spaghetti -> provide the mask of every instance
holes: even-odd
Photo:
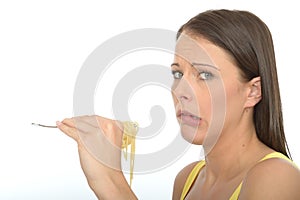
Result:
[[[122,122],[123,126],[123,134],[122,143],[122,147],[124,154],[125,160],[129,159],[128,158],[128,146],[131,145],[130,154],[130,186],[132,185],[133,173],[134,166],[135,148],[135,139],[138,129],[138,123],[129,121],[124,121],[126,122]]]

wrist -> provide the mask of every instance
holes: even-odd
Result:
[[[89,184],[90,187],[93,191],[97,197],[98,199],[105,200],[117,199],[120,200],[137,199],[127,182],[122,172],[120,171],[115,171],[114,169],[114,172],[101,177],[101,179],[90,181]]]

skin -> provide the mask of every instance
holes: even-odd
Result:
[[[241,77],[240,72],[233,60],[225,51],[203,38],[190,35],[195,42],[191,43],[183,38],[179,38],[176,49],[176,53],[172,67],[174,75],[174,81],[172,93],[182,136],[191,143],[204,145],[206,164],[198,176],[185,199],[228,199],[243,179],[244,182],[239,199],[299,199],[300,193],[300,172],[296,167],[281,159],[271,159],[261,162],[257,162],[266,155],[274,151],[259,141],[256,135],[253,119],[253,108],[261,99],[261,93],[260,78],[258,77],[246,82]],[[123,128],[120,122],[98,116],[82,116],[63,120],[57,123],[58,128],[77,142],[81,165],[89,185],[99,199],[137,199],[127,182],[121,170],[120,165],[121,143]],[[113,147],[112,152],[102,151],[109,155],[112,153],[116,156],[113,168],[101,163],[87,151],[79,136],[78,132],[89,133],[96,132],[97,127]],[[197,162],[194,162],[182,169],[178,174],[175,180],[173,194],[173,200],[179,199],[187,177]],[[179,113],[186,111],[202,119],[196,127],[185,122]],[[215,67],[190,65],[191,63],[205,63]],[[200,53],[207,56],[199,57]]]
[[[80,161],[81,167],[87,179],[89,185],[97,197],[97,198],[102,200],[115,199],[128,199],[133,200],[137,198],[129,186],[121,170],[120,166],[121,142],[123,132],[123,128],[121,123],[117,121],[98,116],[81,116],[79,117],[67,118],[60,122],[59,121],[56,123],[59,129],[67,135],[72,138],[77,142]],[[114,146],[118,147],[119,151],[115,159],[118,163],[119,167],[111,167],[104,164],[98,160],[88,152],[79,136],[78,132],[87,133],[91,131],[96,131],[94,127],[97,127],[97,131],[101,130],[102,133],[110,143]],[[109,155],[114,154],[117,152],[112,152],[102,151]]]
[[[181,123],[182,136],[195,144],[203,144],[204,150],[209,149],[205,153],[205,158],[206,164],[200,172],[188,194],[185,199],[229,199],[232,194],[240,182],[244,180],[244,182],[239,199],[299,199],[300,193],[296,188],[300,188],[300,172],[291,164],[281,159],[272,159],[261,162],[257,162],[266,155],[274,151],[259,141],[257,137],[253,120],[253,111],[254,107],[261,99],[260,77],[257,77],[247,82],[242,80],[240,72],[233,60],[224,50],[214,45],[204,38],[198,37],[193,37],[198,44],[203,48],[218,69],[217,71],[213,69],[209,71],[214,74],[219,73],[212,78],[204,80],[199,74],[199,69],[195,66],[191,66],[194,56],[184,55],[186,59],[182,59],[182,56],[175,56],[174,61],[177,65],[172,65],[172,70],[181,72],[181,79],[175,79],[173,93],[175,108],[187,109],[196,108],[200,111],[197,116],[202,117],[199,126],[191,126]],[[219,79],[222,79],[226,98],[226,114],[223,127],[213,147],[206,148],[205,139],[210,137],[209,127],[211,123],[211,108],[218,105],[212,103],[208,94],[209,90],[213,90],[213,82]],[[179,199],[185,182],[189,174],[197,162],[195,162],[185,167],[177,176],[174,184],[173,199]],[[274,179],[274,174],[278,174],[279,170],[281,174],[279,179]],[[178,117],[179,124],[182,118]]]

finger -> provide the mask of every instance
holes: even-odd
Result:
[[[69,118],[64,118],[66,119],[62,120],[62,123],[66,124],[71,127],[75,127],[74,128],[78,126],[77,123],[79,121],[85,121],[86,123],[90,123],[91,125],[96,127],[97,125],[96,117],[92,116],[85,115],[87,116],[80,116]]]
[[[110,136],[116,137],[114,136],[119,137],[121,133],[121,137],[122,136],[123,128],[123,123],[121,121],[115,120],[110,119],[98,116],[96,116],[98,123],[101,128],[102,132],[108,137],[112,137]]]
[[[86,137],[88,134],[90,139],[92,137],[97,137],[102,140],[107,140],[111,143],[117,146],[121,146],[122,139],[122,135],[118,134],[118,132],[122,133],[122,131],[116,126],[116,122],[113,120],[97,116],[83,116],[79,117],[75,117],[74,119],[76,127],[79,131],[79,137],[82,138]]]
[[[96,152],[102,146],[103,142],[103,141],[107,140],[104,135],[101,129],[97,126],[97,122],[95,117],[91,116],[82,116],[78,117],[75,117],[70,120],[67,120],[68,123],[69,121],[71,125],[76,126],[74,127],[77,131],[77,139],[76,137],[77,143],[81,143],[85,145],[89,151],[95,150],[94,151]]]
[[[83,116],[75,117],[73,118],[75,122],[76,126],[78,121],[78,126],[86,124],[87,125],[93,126],[95,128],[99,128],[100,126],[99,122],[98,124],[97,116],[95,115],[93,115],[89,116]]]
[[[78,142],[79,140],[78,134],[78,130],[76,128],[72,127],[67,124],[57,121],[56,124],[59,129],[67,135],[72,138],[76,141]]]
[[[87,116],[79,116],[68,119],[67,117],[64,121],[63,119],[63,123],[65,123],[72,127],[76,128],[81,131],[86,132],[85,130],[90,129],[94,129],[101,128],[99,124],[98,123],[97,118],[94,114],[94,116],[90,116],[86,115]]]
[[[98,126],[97,118],[93,116],[80,116],[71,118],[66,118],[61,122],[60,126],[62,131],[66,134],[74,139],[78,142],[80,142],[80,139],[87,137],[89,135],[88,139],[89,138],[97,137],[103,137],[102,135],[102,131]]]
[[[97,125],[97,122],[95,118],[91,117],[81,117],[79,118],[74,118],[75,124],[75,126],[78,130],[81,133],[96,134],[102,132],[101,128]]]
[[[60,122],[62,123],[70,127],[71,127],[75,128],[75,126],[76,128],[75,123],[73,118],[66,118]]]

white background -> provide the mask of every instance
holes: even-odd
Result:
[[[298,116],[300,112],[299,104],[300,100],[299,94],[299,37],[300,33],[299,24],[300,13],[295,1],[262,1],[258,0],[246,1],[237,0],[223,1],[212,0],[208,1],[165,1],[154,0],[150,1],[119,1],[113,0],[104,2],[96,1],[11,1],[1,1],[0,6],[0,85],[1,97],[0,112],[1,120],[0,159],[0,199],[61,200],[71,199],[75,200],[79,199],[90,200],[96,199],[87,184],[80,167],[75,142],[70,139],[55,129],[47,129],[30,126],[31,122],[54,124],[56,120],[61,120],[66,117],[71,117],[73,113],[73,93],[75,81],[82,64],[90,53],[103,42],[120,33],[139,28],[162,28],[176,31],[187,20],[200,12],[210,9],[222,8],[250,10],[266,22],[272,32],[275,46],[283,107],[285,131],[292,155],[296,163],[300,166]],[[140,199],[171,199],[173,181],[176,174],[183,166],[199,158],[199,148],[194,147],[180,160],[158,172],[134,176],[133,189]],[[144,88],[147,92],[141,90],[139,95],[133,98],[129,108],[131,115],[140,120],[142,125],[149,123],[149,111],[152,103],[149,98],[142,98],[145,94],[156,99],[157,94],[153,88]],[[110,117],[109,87],[97,91],[94,98],[100,102],[95,104],[95,109],[98,114]],[[161,140],[156,140],[153,145],[143,146],[143,152],[150,151]],[[161,99],[170,99],[168,92],[158,89]],[[133,57],[128,60],[136,65],[141,62],[144,56],[136,56],[136,64]],[[172,102],[167,103],[162,100],[162,106],[166,105],[166,112],[174,112],[167,110],[172,108]],[[170,118],[166,123],[176,128],[175,118]],[[144,116],[134,111],[146,106]],[[162,145],[168,144],[168,137],[162,137],[165,141]],[[117,81],[116,77],[111,73],[111,81]],[[160,102],[155,100],[154,105]]]

